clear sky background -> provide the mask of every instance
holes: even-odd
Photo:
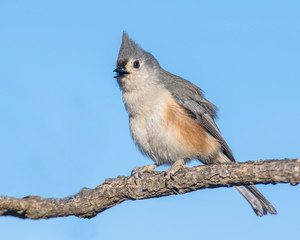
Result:
[[[121,41],[122,31],[126,30],[133,39],[157,58],[163,68],[192,82],[204,89],[207,98],[219,107],[219,117],[217,123],[238,161],[266,159],[300,158],[300,131],[300,1],[186,1],[181,3],[173,1],[71,1],[12,1],[0,0],[0,194],[21,197],[29,195],[39,195],[45,197],[65,197],[76,193],[83,187],[94,188],[108,178],[129,175],[134,167],[148,164],[152,161],[141,155],[131,140],[128,125],[128,117],[123,104],[121,94],[113,73]],[[0,216],[0,239],[39,239],[48,240],[75,239],[292,239],[299,239],[300,187],[287,184],[257,186],[277,209],[278,215],[258,218],[247,203],[234,188],[222,188],[198,191],[184,195],[137,201],[127,201],[108,210],[89,220],[72,217],[33,221]]]

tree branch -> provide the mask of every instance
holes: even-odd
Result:
[[[104,183],[93,189],[84,188],[77,194],[71,197],[65,198],[44,198],[37,196],[28,196],[21,199],[7,196],[0,196],[0,216],[12,216],[21,218],[40,219],[46,219],[55,217],[76,216],[82,218],[90,218],[94,217],[99,213],[124,201],[153,198],[177,194],[182,194],[200,189],[209,188],[225,187],[250,184],[288,183],[295,185],[300,182],[300,159],[286,159],[282,160],[260,160],[255,162],[235,163],[199,166],[190,168],[181,168],[171,179],[165,177],[165,172],[144,173],[140,177],[136,174],[127,177],[121,176],[114,179],[106,179]]]

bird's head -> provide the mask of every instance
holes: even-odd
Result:
[[[157,78],[150,76],[155,76],[155,74],[160,68],[158,63],[156,59],[150,53],[145,51],[140,47],[130,38],[126,32],[123,32],[122,42],[117,61],[117,68],[113,71],[117,73],[116,77],[122,90],[125,91],[135,87],[150,84]]]

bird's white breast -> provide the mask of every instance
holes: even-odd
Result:
[[[159,163],[161,162],[166,163],[168,157],[163,155],[171,151],[166,149],[172,139],[165,127],[165,113],[164,113],[166,105],[170,96],[169,92],[161,86],[143,86],[145,87],[123,93],[123,100],[129,115],[130,131],[134,141],[142,152],[152,158],[155,162]]]
[[[130,130],[132,136],[135,142],[141,151],[142,152],[154,160],[157,164],[171,164],[177,160],[186,157],[186,154],[171,128],[166,127],[168,126],[166,115],[166,110],[169,104],[173,99],[169,92],[161,86],[149,86],[142,89],[137,89],[123,93],[123,100],[129,114]]]

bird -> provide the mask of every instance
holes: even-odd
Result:
[[[231,150],[226,142],[223,138],[220,131],[215,122],[217,114],[217,107],[205,98],[202,89],[190,82],[163,69],[153,55],[143,49],[123,31],[122,41],[117,60],[115,69],[117,82],[122,92],[122,98],[126,109],[129,115],[129,126],[131,135],[140,152],[153,160],[154,164],[134,168],[133,172],[136,173],[152,172],[158,166],[167,164],[172,166],[167,171],[167,176],[170,177],[183,167],[185,163],[193,159],[197,159],[204,164],[214,164],[236,162]],[[261,194],[257,188],[252,185],[234,186],[249,203],[254,211],[259,217],[268,214],[277,214],[276,210],[268,200]]]

